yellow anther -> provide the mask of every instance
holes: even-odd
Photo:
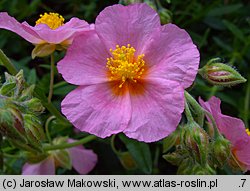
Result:
[[[36,21],[36,25],[40,24],[44,24],[48,25],[52,30],[56,29],[64,24],[64,18],[60,15],[57,13],[44,13],[43,15],[41,14],[39,19]]]
[[[250,137],[250,131],[247,127],[246,132]]]
[[[127,81],[125,80],[130,80],[136,83],[138,81],[135,79],[140,79],[145,69],[144,68],[145,63],[143,59],[144,55],[145,54],[143,54],[136,56],[135,55],[136,50],[129,44],[126,45],[128,46],[122,46],[116,45],[116,49],[114,50],[110,49],[111,54],[112,52],[112,57],[108,58],[107,59],[106,67],[109,68],[111,75],[108,80],[114,80],[121,81],[120,85],[119,83],[119,88],[122,88],[123,84]]]

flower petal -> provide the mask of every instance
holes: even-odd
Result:
[[[103,84],[99,84],[87,86],[81,86],[68,94],[62,103],[62,112],[73,125],[77,128],[82,131],[88,132],[102,138],[121,132],[126,128],[129,122],[131,115],[131,106],[129,97],[128,93],[124,95],[120,96],[113,93],[109,83],[105,83]]]
[[[128,137],[136,139],[140,141],[148,142],[152,142],[157,141],[167,136],[176,129],[181,118],[181,114],[184,109],[184,91],[180,84],[176,82],[162,79],[155,79],[145,82],[146,86],[145,87],[144,94],[141,95],[131,96],[132,114],[131,120],[128,127],[123,131]]]
[[[49,157],[39,163],[33,164],[25,163],[22,170],[22,175],[54,175],[55,173],[55,166],[53,157],[49,156]]]
[[[140,54],[142,53],[142,50],[150,41],[152,33],[155,29],[160,27],[160,20],[158,14],[151,8],[146,4],[140,3],[142,4],[133,4],[128,6],[116,5],[110,6],[106,8],[97,16],[96,21],[96,30],[98,34],[105,44],[108,50],[111,48],[114,49],[116,45],[125,45],[130,44],[135,48],[137,53]]]
[[[59,44],[64,41],[67,40],[69,44],[71,44],[75,36],[80,33],[83,32],[91,30],[88,23],[86,21],[78,19],[79,18],[70,18],[72,19],[60,27],[56,28],[58,29],[53,30],[45,24],[39,24],[33,27],[27,24],[28,23],[23,23],[23,26],[30,29],[31,30],[35,31],[41,38],[42,39],[46,42],[54,44]]]
[[[241,143],[244,144],[240,147],[242,147],[241,149],[237,149],[235,150],[235,154],[238,160],[244,164],[246,165],[247,170],[250,170],[250,141],[247,143]],[[249,138],[250,140],[250,137]]]
[[[39,37],[34,30],[29,30],[31,29],[26,30],[21,23],[18,22],[15,18],[8,15],[9,14],[5,12],[1,12],[0,15],[0,28],[1,28],[12,31],[13,32],[19,35],[26,40],[32,43],[37,44],[41,42],[43,41],[39,38]]]
[[[65,80],[70,83],[77,85],[86,85],[98,83],[102,83],[108,81],[106,64],[109,53],[105,50],[104,46],[97,35],[93,30],[92,32],[88,32],[75,38],[74,42],[72,44],[69,48],[66,55],[57,65],[58,70],[62,75]]]
[[[190,37],[186,31],[180,28],[173,24],[168,24],[162,27],[160,32],[155,34],[154,38],[152,42],[144,52],[145,56],[144,59],[146,63],[149,67],[150,72],[149,76],[152,77],[162,78],[170,80],[175,80],[181,83],[181,85],[185,88],[189,87],[193,82],[197,73],[198,68],[200,59],[200,55],[198,49],[193,43]]]
[[[73,147],[67,150],[69,151],[72,162],[72,164],[75,170],[80,174],[88,174],[95,166],[97,162],[97,155],[91,150],[85,149],[82,145],[80,149],[79,146],[77,147]]]

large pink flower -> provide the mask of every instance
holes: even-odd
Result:
[[[85,21],[77,18],[73,18],[68,22],[64,24],[64,20],[63,17],[56,13],[52,13],[41,15],[41,18],[37,20],[35,27],[29,25],[27,22],[20,23],[14,18],[10,16],[5,12],[0,12],[0,28],[6,29],[11,31],[19,35],[31,43],[35,45],[44,45],[39,47],[39,52],[43,47],[44,51],[48,51],[52,52],[57,49],[60,50],[66,47],[71,44],[75,36],[81,32],[91,30],[92,27]]]
[[[181,118],[181,114],[184,108],[184,89],[191,85],[196,75],[199,62],[199,52],[187,32],[172,24],[161,26],[159,17],[155,11],[146,4],[135,4],[127,6],[116,5],[105,8],[96,18],[95,27],[96,31],[91,31],[75,38],[64,59],[58,63],[58,70],[66,81],[79,86],[79,87],[67,95],[62,104],[62,112],[75,127],[79,129],[96,135],[103,138],[121,132],[125,133],[128,137],[147,142],[157,141],[165,137],[175,130]]]
[[[91,150],[85,149],[82,145],[78,145],[80,146],[73,147],[66,150],[69,154],[72,165],[75,170],[80,174],[86,174],[90,172],[95,166],[97,162],[97,155]],[[58,165],[59,167],[57,159],[54,155],[52,151],[44,160],[38,163],[33,164],[27,163],[25,163],[22,170],[22,174],[25,175],[54,175],[55,173],[56,168]],[[73,142],[76,140],[69,139],[68,142]]]
[[[221,105],[221,100],[215,97],[212,97],[209,101],[205,102],[201,99],[199,101],[203,108],[210,112],[214,118],[217,126],[219,130],[225,137],[227,139],[231,142],[232,146],[232,152],[238,161],[249,170],[250,170],[250,137],[247,133],[244,124],[240,119],[221,114],[220,103]]]

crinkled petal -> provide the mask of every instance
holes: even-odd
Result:
[[[22,169],[22,174],[25,175],[54,175],[55,173],[55,166],[53,157],[49,156],[49,157],[39,163],[33,164],[25,163]]]
[[[5,12],[1,12],[0,15],[0,28],[4,29],[9,30],[17,34],[26,40],[32,43],[37,44],[41,43],[43,41],[39,37],[34,30],[30,29],[28,29],[24,28],[22,24],[18,22],[15,18],[10,16]]]
[[[155,33],[154,38],[152,42],[148,47],[144,53],[145,55],[144,59],[150,70],[149,76],[152,77],[163,78],[169,80],[174,80],[180,82],[183,87],[186,88],[190,86],[193,82],[197,73],[198,68],[200,59],[200,55],[197,47],[193,44],[192,40],[186,31],[180,28],[173,24],[169,24],[162,26],[160,33]]]
[[[156,11],[155,11],[146,4],[140,3],[142,4],[134,4],[127,6],[120,5],[116,5],[110,6],[106,8],[97,16],[96,21],[96,30],[98,34],[105,44],[108,50],[109,48],[115,49],[116,44],[120,46],[130,44],[136,49],[136,53],[140,54],[143,52],[143,48],[149,43],[152,36],[152,33],[155,29],[160,27],[160,20],[158,15]]]
[[[66,55],[57,65],[58,70],[62,75],[65,80],[70,83],[77,85],[87,85],[91,84],[102,83],[108,81],[106,64],[108,56],[110,57],[103,44],[95,32],[91,31],[77,37],[69,48]]]
[[[128,137],[136,139],[140,141],[148,142],[152,142],[157,141],[167,136],[176,129],[181,118],[181,114],[184,109],[184,91],[180,84],[176,82],[162,79],[153,79],[151,80],[147,80],[144,91],[142,95],[131,96],[132,114],[131,120],[127,129],[124,130],[124,132]]]
[[[28,23],[23,23],[23,26],[30,29],[34,31],[46,42],[54,44],[59,44],[64,41],[67,40],[70,45],[72,41],[75,36],[80,33],[83,32],[91,30],[88,23],[86,21],[78,19],[79,18],[71,18],[68,22],[54,30],[53,30],[45,24],[39,24],[33,27],[27,24]]]
[[[125,95],[116,95],[112,92],[111,83],[105,83],[103,84],[99,84],[87,86],[81,86],[69,93],[66,97],[62,102],[62,112],[73,125],[80,130],[93,134],[99,137],[104,138],[109,136],[123,131],[127,126],[129,122],[131,115],[131,106],[129,96],[127,92]]]
[[[248,136],[245,130],[245,128],[244,123],[240,119],[224,115],[221,112],[220,106],[221,102],[220,99],[214,96],[210,98],[209,101],[205,102],[200,98],[199,97],[199,101],[202,107],[212,114],[212,115],[214,118],[217,126],[220,132],[234,145],[240,140],[244,142],[248,140]],[[209,121],[210,121],[209,117],[207,117]]]
[[[97,156],[92,150],[86,149],[81,145],[80,146],[74,147],[73,147],[69,149],[68,150],[70,154],[70,157],[72,161],[72,164],[75,170],[80,174],[88,174],[95,166],[97,162]]]
[[[250,141],[247,143],[241,143],[244,144],[241,149],[236,149],[234,154],[236,155],[237,159],[241,162],[246,165],[247,170],[250,170]],[[249,138],[250,140],[250,137]]]
[[[221,114],[220,119],[220,125],[218,125],[219,131],[234,145],[239,141],[245,142],[246,143],[250,141],[250,137],[247,135],[244,123],[243,122],[243,121],[237,118],[232,117],[224,115]]]

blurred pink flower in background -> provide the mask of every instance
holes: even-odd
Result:
[[[201,99],[199,99],[199,101],[202,107],[212,114],[215,120],[217,126],[219,130],[225,137],[227,139],[231,142],[232,146],[231,150],[233,154],[240,164],[240,165],[248,170],[250,170],[250,135],[248,135],[247,131],[245,128],[244,123],[240,119],[228,116],[221,113],[220,105],[221,103],[220,99],[213,96],[209,101],[205,102]],[[209,118],[208,119],[210,122]]]
[[[38,48],[40,52],[40,54],[34,56],[47,56],[55,50],[61,50],[67,48],[72,42],[75,37],[80,32],[91,30],[94,28],[91,26],[85,21],[77,18],[72,18],[64,24],[64,18],[56,13],[48,13],[50,14],[45,13],[44,15],[40,15],[41,18],[37,20],[35,27],[29,25],[27,22],[20,23],[14,18],[10,16],[5,12],[0,12],[0,28],[9,30],[17,34],[26,40],[35,45],[43,45]]]
[[[116,5],[105,8],[96,18],[95,27],[95,31],[89,31],[75,38],[66,55],[58,64],[58,70],[66,81],[79,86],[78,88],[68,94],[61,104],[63,113],[72,124],[77,128],[82,131],[88,132],[102,138],[122,132],[131,138],[146,142],[152,142],[157,141],[167,136],[175,130],[181,118],[181,114],[184,108],[184,89],[190,86],[193,82],[197,73],[200,57],[199,52],[186,31],[179,28],[173,24],[169,24],[161,26],[158,14],[146,4],[134,4],[128,6]]]
[[[70,157],[71,163],[74,169],[80,174],[88,174],[95,166],[97,162],[97,156],[92,150],[86,149],[81,145],[67,149],[65,149],[68,153]],[[57,152],[57,150],[50,152],[47,158],[38,163],[33,164],[29,163],[25,163],[22,170],[22,174],[25,175],[54,175],[56,170],[56,168],[60,166],[60,162],[58,162],[58,160],[55,156],[53,152]],[[73,142],[76,140],[68,139],[68,142]]]

